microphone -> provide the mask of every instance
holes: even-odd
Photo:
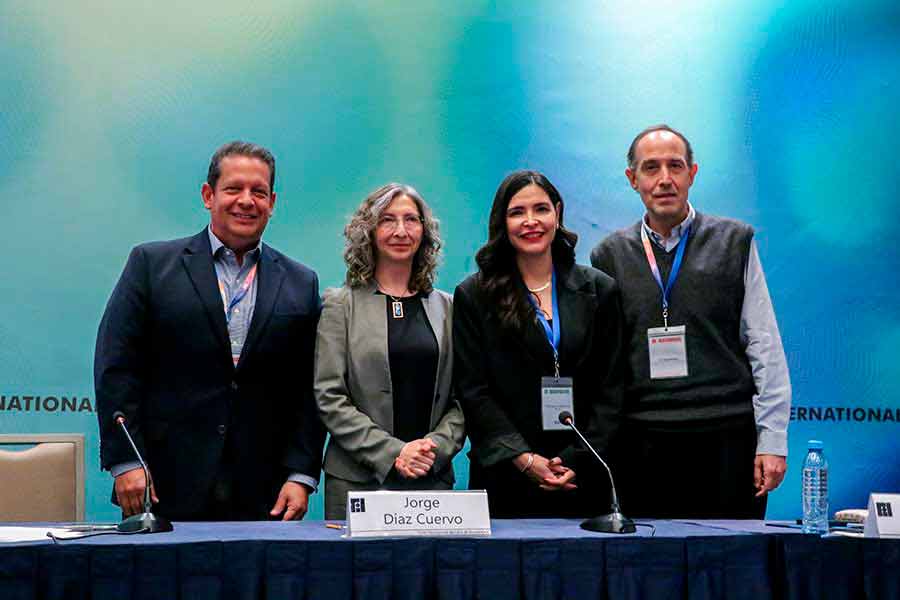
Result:
[[[634,533],[636,528],[632,520],[628,518],[621,513],[612,474],[608,465],[600,456],[593,447],[575,426],[572,414],[568,411],[561,411],[557,417],[560,423],[569,427],[576,433],[582,443],[605,468],[609,477],[611,488],[611,513],[587,519],[581,523],[581,528],[591,531],[607,533]]]
[[[117,527],[118,531],[124,533],[151,533],[172,531],[173,527],[170,521],[162,517],[152,514],[151,491],[152,481],[146,464],[135,444],[125,424],[126,420],[125,415],[120,411],[116,411],[111,418],[120,426],[131,446],[144,472],[146,484],[144,494],[144,513],[133,515],[123,520]]]

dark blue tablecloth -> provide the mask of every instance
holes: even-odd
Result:
[[[650,528],[640,528],[635,536],[616,536],[585,532],[572,520],[494,521],[491,538],[424,538],[349,540],[320,521],[293,523],[175,523],[175,532],[151,535],[97,537],[58,543],[44,542],[0,545],[0,600],[37,599],[214,599],[389,598],[643,598],[650,599],[717,598],[762,600],[768,598],[863,598],[900,600],[900,540],[818,538],[752,521],[647,521],[657,528],[652,538]]]

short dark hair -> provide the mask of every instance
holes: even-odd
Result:
[[[228,156],[244,156],[258,159],[265,163],[268,167],[270,172],[270,192],[274,192],[275,168],[275,158],[269,150],[256,144],[239,140],[235,140],[225,144],[218,148],[213,155],[210,161],[207,178],[207,183],[214,189],[221,175],[221,161]]]
[[[642,138],[651,133],[658,131],[667,131],[677,136],[684,142],[686,149],[686,154],[685,159],[689,167],[693,165],[693,152],[691,144],[685,136],[679,131],[666,124],[658,124],[646,128],[637,135],[632,141],[627,153],[627,166],[632,169],[636,168],[635,160],[636,146]]]

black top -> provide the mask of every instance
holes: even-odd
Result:
[[[424,437],[429,432],[438,362],[438,344],[422,305],[420,295],[416,295],[399,299],[403,306],[403,318],[394,318],[392,306],[393,300],[385,294],[386,315],[388,326],[388,353],[393,395],[393,436],[407,442]]]
[[[453,307],[454,380],[456,391],[464,412],[471,446],[470,489],[487,488],[491,517],[556,517],[596,514],[608,505],[607,475],[582,446],[573,432],[567,430],[543,431],[541,411],[541,377],[554,374],[553,350],[540,323],[533,318],[517,332],[504,331],[492,301],[485,294],[476,273],[457,286]],[[574,416],[578,427],[605,458],[618,424],[622,400],[622,314],[617,286],[611,278],[594,269],[576,265],[557,273],[557,298],[561,336],[559,347],[560,375],[574,379]],[[574,492],[545,492],[514,467],[511,461],[522,452],[535,452],[547,458],[560,457],[565,465],[576,470],[578,490]]]

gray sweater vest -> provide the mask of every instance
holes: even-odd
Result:
[[[755,386],[750,367],[739,338],[740,319],[744,296],[744,277],[753,231],[750,226],[736,221],[697,213],[691,229],[679,275],[670,293],[668,326],[686,325],[688,377],[650,380],[647,328],[662,327],[662,293],[651,273],[640,237],[640,223],[612,234],[595,247],[591,255],[592,265],[615,278],[621,288],[626,325],[624,335],[629,366],[626,382],[626,411],[628,418],[662,425],[687,424],[751,414]],[[668,253],[651,243],[665,285],[675,256],[675,249]]]

